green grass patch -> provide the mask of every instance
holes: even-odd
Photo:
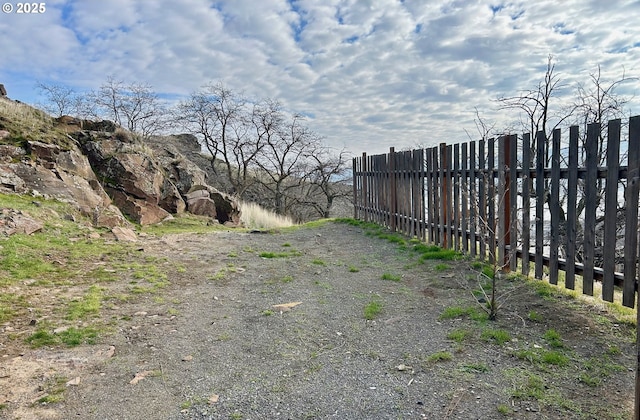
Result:
[[[446,319],[454,319],[463,318],[467,317],[475,321],[483,323],[488,320],[488,314],[484,311],[476,306],[470,306],[466,307],[458,306],[452,306],[446,308],[440,316],[439,319],[443,320]]]
[[[501,329],[484,329],[479,337],[486,342],[492,342],[499,345],[502,345],[510,341],[511,341],[511,336],[509,332],[505,330]]]
[[[515,356],[522,360],[526,360],[535,365],[541,366],[545,365],[566,366],[569,362],[569,358],[561,352],[556,350],[548,350],[541,348],[537,348],[520,349],[514,352]]]
[[[543,338],[546,340],[550,347],[555,348],[560,348],[564,347],[561,337],[559,333],[553,329],[549,329],[544,333]]]
[[[461,343],[467,339],[471,336],[471,332],[469,330],[463,329],[458,329],[451,331],[447,336],[448,339],[456,342],[457,343]]]
[[[472,373],[484,373],[489,371],[489,368],[487,364],[482,362],[478,362],[476,363],[464,363],[460,364],[459,369],[465,372]]]
[[[401,281],[401,277],[400,275],[396,275],[391,273],[386,272],[382,274],[381,279],[384,280],[396,282],[400,282]]]
[[[73,347],[82,344],[95,344],[99,334],[100,330],[93,327],[83,327],[81,328],[71,327],[64,331],[62,331],[58,334],[55,334],[45,327],[39,329],[24,340],[33,348],[38,348],[46,346],[52,347],[61,345],[65,345],[69,347]]]
[[[373,299],[368,302],[365,306],[363,310],[364,314],[364,318],[367,320],[373,320],[382,312],[383,308],[383,304],[377,299]]]
[[[349,266],[348,269],[348,271],[352,273],[356,273],[360,271],[361,270],[357,267],[353,266]]]
[[[101,304],[103,297],[102,289],[95,285],[90,287],[88,293],[83,297],[76,300],[72,300],[69,304],[66,319],[70,320],[85,319],[91,315],[98,315],[100,310]]]
[[[439,351],[430,355],[426,358],[427,362],[432,363],[440,362],[449,361],[453,359],[453,355],[450,352],[446,351]]]
[[[529,312],[527,316],[530,321],[537,322],[541,322],[543,318],[542,317],[542,316],[535,311],[533,311],[533,310]]]
[[[312,264],[322,266],[326,266],[326,262],[320,259],[313,259],[311,262]]]
[[[54,346],[60,344],[59,338],[54,334],[48,330],[43,328],[36,331],[24,340],[34,348],[39,348],[45,346]]]
[[[299,251],[291,250],[293,251],[279,252],[261,252],[259,253],[259,257],[266,259],[286,258],[293,257],[301,256],[303,254]]]

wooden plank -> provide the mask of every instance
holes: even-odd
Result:
[[[425,168],[426,198],[427,204],[426,209],[427,223],[426,227],[427,235],[427,240],[431,243],[435,243],[435,239],[432,228],[433,224],[433,203],[434,199],[433,184],[433,156],[432,158],[433,148],[429,148],[425,150],[425,159],[426,157]]]
[[[486,160],[485,149],[485,139],[483,139],[478,141],[478,172],[479,176],[478,183],[478,216],[479,224],[478,228],[479,234],[480,258],[484,261],[487,257],[487,231],[486,227],[487,219],[487,210],[486,205],[487,199],[486,195],[487,187]]]
[[[543,279],[543,264],[544,242],[544,198],[545,194],[544,175],[544,161],[545,143],[546,137],[542,130],[537,133],[536,146],[536,181],[535,185],[536,195],[536,226],[535,251],[536,255],[535,260],[535,277],[539,279]]]
[[[420,156],[419,169],[420,187],[421,193],[420,199],[421,203],[420,208],[420,219],[421,233],[420,237],[424,242],[426,239],[426,224],[425,226],[426,218],[425,181],[425,174],[424,170],[425,166],[425,150],[421,150]]]
[[[453,214],[453,184],[451,183],[452,175],[451,166],[451,162],[453,151],[453,146],[449,145],[447,147],[447,169],[446,174],[447,200],[447,211],[446,230],[445,228],[446,236],[447,248],[453,248],[453,220],[452,222]]]
[[[439,245],[444,248],[448,248],[448,241],[447,228],[448,222],[447,218],[449,210],[449,201],[448,186],[446,174],[448,170],[448,164],[447,147],[446,143],[441,143],[439,148],[440,154],[440,225],[439,223],[440,231],[440,241]]]
[[[617,237],[617,217],[618,195],[619,157],[621,130],[621,120],[617,119],[608,122],[607,149],[607,175],[605,189],[605,201],[603,259],[604,278],[602,284],[602,299],[613,303],[615,277],[614,279],[615,267],[615,260]]]
[[[470,201],[469,224],[469,228],[470,254],[472,258],[475,258],[477,254],[477,216],[478,212],[477,189],[476,157],[476,144],[474,140],[469,143],[469,181]]]
[[[597,190],[596,190],[598,158],[598,141],[600,130],[600,123],[592,123],[587,126],[587,135],[585,147],[586,158],[585,165],[587,170],[584,187],[585,192],[584,197],[585,204],[584,223],[583,260],[584,267],[583,282],[583,293],[589,295],[593,296],[593,288],[594,276],[593,272],[595,252],[595,227],[597,204]]]
[[[640,115],[630,118],[629,125],[628,166],[628,180],[625,195],[625,204],[626,208],[625,221],[625,245],[624,268],[623,305],[629,307],[634,307],[636,288],[636,281],[638,238],[638,203],[640,188]]]
[[[397,190],[397,175],[395,165],[395,161],[396,159],[394,147],[390,147],[388,162],[388,168],[390,187],[389,204],[389,224],[392,232],[395,232],[397,228],[397,205],[398,201]]]
[[[559,237],[560,223],[560,204],[559,200],[560,180],[560,151],[561,133],[560,129],[553,130],[552,143],[552,153],[551,190],[549,200],[549,205],[551,216],[550,258],[549,275],[549,282],[557,286],[558,280]]]
[[[414,233],[415,237],[424,242],[424,190],[423,173],[424,151],[423,149],[417,149],[413,151],[413,181],[414,201],[413,199],[414,207],[414,226],[415,228]]]
[[[496,189],[495,186],[495,139],[491,137],[488,141],[487,156],[487,171],[488,189],[487,193],[488,199],[488,217],[487,224],[489,228],[489,238],[488,242],[489,252],[489,262],[493,264],[496,259],[496,228],[495,199],[496,199],[495,194]]]
[[[462,252],[467,253],[469,249],[468,244],[468,234],[469,194],[468,171],[468,147],[466,143],[462,143],[461,182],[461,196],[462,200],[461,207],[461,232]]]
[[[530,219],[530,208],[531,182],[530,171],[531,165],[530,132],[523,135],[522,148],[522,166],[523,170],[522,183],[522,197],[523,202],[522,219],[523,226],[522,237],[522,249],[523,253],[522,264],[522,274],[529,277],[530,269]]]
[[[567,202],[567,209],[576,209],[577,205],[578,162],[578,149],[579,129],[577,125],[570,127],[568,162]],[[567,211],[567,230],[566,257],[567,265],[565,269],[565,287],[573,290],[575,287],[576,237],[577,215],[575,211]]]
[[[509,159],[508,163],[510,184],[509,189],[509,202],[510,206],[508,219],[509,223],[509,243],[511,246],[509,252],[509,265],[510,271],[515,271],[517,268],[517,255],[516,250],[518,242],[518,228],[517,224],[518,218],[518,203],[517,199],[518,195],[517,158],[517,135],[508,135],[509,151]]]
[[[433,163],[433,189],[434,193],[433,210],[433,225],[434,239],[433,243],[440,244],[440,232],[439,228],[440,220],[440,190],[439,183],[440,185],[439,174],[439,157],[438,148],[434,146],[432,155]]]
[[[509,154],[509,149],[508,136],[501,136],[498,140],[498,193],[497,197],[498,203],[498,222],[496,232],[498,240],[498,251],[497,259],[500,270],[507,268],[507,254],[506,250],[507,242],[507,232],[509,223],[508,216],[508,212],[510,208],[508,201],[509,197],[508,182],[508,171],[506,167]]]
[[[460,145],[455,143],[453,150],[453,189],[454,187],[453,194],[454,198],[453,203],[453,217],[454,239],[454,249],[458,251],[460,250],[460,243],[461,241],[460,232],[461,221],[460,206]]]

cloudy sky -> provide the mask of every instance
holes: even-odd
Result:
[[[600,64],[604,81],[612,81],[625,76],[640,77],[640,2],[617,0],[454,1],[436,0],[106,0],[46,1],[44,14],[16,14],[17,2],[9,0],[13,12],[0,14],[0,82],[5,85],[11,98],[34,104],[40,100],[34,83],[64,84],[80,92],[97,88],[111,75],[118,81],[148,83],[165,98],[177,100],[209,82],[219,82],[250,97],[278,99],[287,110],[308,115],[307,124],[336,148],[345,147],[357,155],[383,153],[393,146],[400,149],[443,142],[462,142],[478,135],[474,124],[475,108],[498,127],[508,127],[518,118],[512,111],[498,110],[494,99],[535,87],[544,75],[549,54],[555,56],[556,70],[565,85],[557,102],[574,100],[577,83],[585,83]],[[629,113],[640,114],[640,82],[632,80],[619,86],[617,93],[632,96]]]

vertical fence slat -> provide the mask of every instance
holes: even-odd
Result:
[[[446,228],[445,230],[446,234],[446,238],[447,248],[453,247],[453,203],[452,196],[453,192],[452,175],[452,146],[448,145],[446,148],[446,179],[445,177],[446,185],[446,190],[447,194],[446,201]]]
[[[440,231],[439,227],[440,223],[440,204],[441,200],[439,182],[440,184],[439,171],[439,149],[436,147],[434,147],[432,156],[433,160],[433,183],[434,199],[433,203],[434,207],[433,212],[433,217],[434,221],[433,225],[434,239],[434,243],[439,244],[441,240],[440,235]]]
[[[549,283],[556,285],[558,282],[559,254],[560,203],[559,200],[560,176],[560,152],[561,132],[559,128],[553,131],[552,139],[551,190],[549,200],[549,204],[551,216],[551,226],[549,275]]]
[[[570,127],[568,160],[567,207],[569,210],[567,213],[567,227],[566,260],[571,263],[567,265],[565,275],[565,287],[572,290],[575,289],[575,273],[576,247],[576,236],[577,214],[569,209],[576,209],[577,205],[578,160],[578,146],[579,130],[577,126]]]
[[[479,211],[478,218],[480,239],[479,237],[480,252],[480,256],[483,260],[487,258],[487,239],[484,235],[486,232],[487,214],[486,203],[486,191],[487,181],[486,172],[485,140],[483,139],[478,142],[478,172],[479,176],[478,185],[478,203]]]
[[[626,213],[625,216],[625,246],[624,269],[623,301],[623,305],[629,307],[634,307],[636,288],[637,254],[638,242],[638,203],[640,187],[640,116],[630,118],[629,129],[628,160],[628,181],[625,196]]]
[[[427,203],[426,206],[427,222],[426,226],[427,240],[431,243],[435,243],[432,227],[433,225],[433,203],[434,199],[433,182],[432,178],[433,176],[433,159],[432,155],[433,149],[428,147],[425,152],[425,167],[426,199]]]
[[[440,237],[440,246],[445,248],[448,247],[447,236],[447,231],[448,199],[448,188],[446,176],[447,167],[448,163],[446,143],[441,143],[439,148],[440,154],[440,170],[439,174],[440,184],[440,221],[439,225]]]
[[[508,218],[509,224],[508,231],[509,229],[509,263],[511,272],[517,270],[517,255],[518,233],[517,223],[518,205],[517,199],[518,195],[517,158],[517,135],[512,135],[508,137],[509,149],[509,159],[507,163],[509,170],[510,185],[509,188],[509,201],[510,205]]]
[[[461,192],[462,196],[461,211],[461,234],[462,250],[464,253],[468,252],[468,225],[469,203],[469,194],[468,164],[468,147],[466,143],[462,144],[461,169],[461,186],[462,190]]]
[[[532,179],[530,175],[531,161],[530,138],[530,132],[523,135],[522,148],[522,197],[523,202],[522,217],[522,222],[523,226],[522,231],[522,274],[528,276],[530,272],[530,198],[531,192],[530,188]]]
[[[469,225],[470,255],[475,258],[477,254],[477,240],[476,236],[477,226],[477,222],[478,204],[476,188],[477,181],[476,170],[476,145],[474,141],[469,142],[469,182],[470,200]]]
[[[537,133],[536,144],[536,181],[535,185],[536,197],[536,224],[535,229],[536,233],[535,244],[535,277],[542,280],[543,274],[544,230],[544,197],[545,193],[544,178],[544,160],[545,142],[546,138],[544,132],[541,131]]]
[[[616,235],[618,215],[617,213],[618,199],[619,158],[621,127],[621,120],[617,119],[608,123],[607,148],[607,172],[605,190],[604,240],[603,247],[603,265],[604,277],[602,283],[602,298],[607,301],[613,302],[614,294],[614,284],[615,280],[614,275],[616,264],[615,258],[616,254],[616,246],[617,240]]]
[[[588,124],[586,143],[585,147],[586,157],[585,165],[586,169],[585,182],[585,199],[584,228],[583,258],[584,262],[583,275],[583,293],[592,296],[593,294],[594,269],[595,247],[595,227],[597,204],[597,193],[596,189],[598,158],[597,154],[598,146],[598,140],[600,129],[600,124],[596,123]]]
[[[507,197],[509,193],[508,186],[508,173],[506,167],[509,154],[508,136],[501,136],[498,140],[498,192],[497,196],[498,204],[498,220],[497,229],[494,226],[494,230],[497,230],[498,243],[498,252],[497,259],[500,269],[505,269],[507,265],[506,241],[507,237],[508,217],[508,209],[510,209]]]
[[[461,189],[460,166],[460,145],[455,143],[453,150],[453,168],[454,174],[453,183],[454,193],[453,191],[454,198],[453,209],[454,245],[454,249],[459,252],[460,248],[460,228],[461,224],[460,215],[460,193]]]
[[[488,192],[488,216],[489,236],[488,244],[490,248],[489,253],[489,262],[494,263],[496,259],[496,220],[495,197],[495,138],[490,138],[488,142],[487,154]]]
[[[398,208],[397,205],[398,201],[397,196],[397,174],[395,166],[395,162],[396,158],[395,154],[394,147],[391,146],[388,159],[389,187],[389,225],[392,231],[396,232],[397,224],[397,212]]]

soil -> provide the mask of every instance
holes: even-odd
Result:
[[[113,328],[95,344],[68,348],[31,348],[8,338],[15,329],[5,327],[0,348],[0,417],[8,419],[396,419],[516,419],[630,418],[633,410],[635,360],[634,327],[611,319],[602,306],[563,295],[543,296],[528,284],[510,284],[509,295],[496,321],[474,320],[474,315],[441,316],[449,308],[481,308],[472,292],[476,277],[468,261],[418,261],[416,254],[386,240],[366,235],[361,228],[337,222],[278,233],[240,233],[232,231],[141,238],[138,244],[141,257],[155,258],[171,284],[131,301],[105,305],[101,313]],[[536,359],[542,350],[565,356],[561,363]],[[510,334],[505,344],[491,336],[495,330]],[[544,337],[551,328],[560,335],[555,342]],[[365,315],[365,308],[377,306],[380,312]],[[462,331],[467,335],[457,340],[452,333]],[[46,399],[58,391],[60,399]]]

